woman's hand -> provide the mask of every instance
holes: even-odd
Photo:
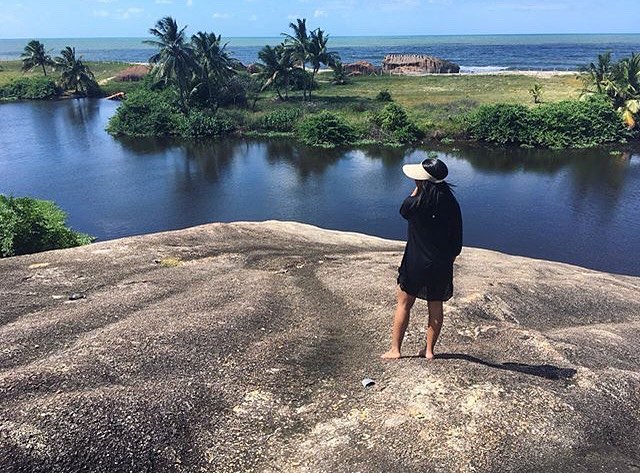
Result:
[[[416,186],[411,195],[411,197],[414,197],[418,195],[419,194],[419,190],[418,186]]]

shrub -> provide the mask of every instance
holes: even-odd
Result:
[[[392,102],[393,100],[391,94],[388,89],[384,89],[384,90],[379,91],[375,98],[376,101],[385,102]]]
[[[21,77],[12,80],[7,84],[0,87],[0,98],[7,99],[30,99],[34,100],[51,99],[61,95],[62,91],[50,77]]]
[[[467,123],[467,131],[471,137],[482,141],[486,141],[499,144],[517,144],[530,141],[527,135],[529,131],[531,115],[530,111],[526,106],[517,104],[493,104],[491,105],[483,105],[469,115]]]
[[[299,120],[303,114],[302,110],[293,108],[283,108],[272,111],[261,117],[258,121],[257,127],[261,130],[266,131],[285,132],[289,132],[294,130]]]
[[[177,119],[178,125],[178,133],[184,137],[218,137],[225,136],[233,132],[235,128],[231,121],[205,112],[200,110],[194,110],[185,115],[179,115]]]
[[[415,123],[410,120],[405,109],[399,105],[394,103],[389,103],[379,112],[371,115],[371,123],[380,129],[384,141],[403,143],[410,143],[420,140],[424,135]]]
[[[569,100],[543,104],[537,108],[530,109],[522,105],[502,104],[484,105],[468,115],[465,121],[467,133],[474,139],[500,144],[515,144],[523,146],[532,146],[556,148],[577,148],[590,147],[605,143],[624,141],[628,136],[621,118],[606,98],[595,96],[583,101]]]
[[[569,100],[545,104],[531,111],[533,125],[530,134],[530,141],[524,143],[536,146],[558,148],[572,147],[577,148],[592,147],[600,144],[624,141],[628,134],[620,115],[613,107],[607,98],[600,96],[596,96],[583,101]]]
[[[65,226],[66,214],[52,202],[24,197],[17,198],[0,195],[0,257],[5,257],[55,249],[73,247],[88,244],[93,239],[88,235],[76,232]]]
[[[178,134],[181,116],[171,90],[154,91],[143,88],[131,92],[118,108],[116,112],[109,121],[107,128],[108,132],[115,135],[138,136],[165,136]]]
[[[356,139],[356,134],[354,128],[341,117],[331,112],[324,111],[317,114],[309,116],[301,122],[298,128],[299,135],[302,142],[311,146],[332,147],[339,145],[353,143]]]

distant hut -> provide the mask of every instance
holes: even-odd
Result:
[[[347,76],[372,75],[376,73],[376,67],[372,63],[365,61],[355,61],[357,62],[346,64],[344,65],[344,69]]]
[[[144,77],[149,73],[150,67],[146,65],[136,65],[127,68],[122,71],[115,76],[115,80],[119,82],[135,82],[140,80]]]
[[[385,56],[383,63],[383,72],[394,74],[415,74],[438,73],[459,73],[460,69],[459,65],[452,62],[431,56],[423,55],[407,55],[393,54]]]

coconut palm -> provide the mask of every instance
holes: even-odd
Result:
[[[274,47],[267,45],[258,53],[258,57],[262,62],[260,75],[264,82],[262,89],[263,91],[270,86],[273,86],[278,96],[282,100],[288,100],[288,92],[291,74],[295,64],[291,49],[287,48],[283,43]],[[280,81],[284,88],[284,98],[280,92],[279,87]]]
[[[332,67],[340,58],[337,52],[328,51],[327,46],[329,37],[324,31],[318,28],[311,32],[308,50],[308,59],[312,67],[312,74],[311,83],[313,83],[314,79],[322,64]],[[311,87],[309,93],[309,99],[311,96]]]
[[[636,127],[640,110],[640,53],[632,53],[631,57],[622,59],[616,63],[611,62],[611,53],[606,53],[598,56],[598,64],[591,63],[585,67],[581,68],[582,73],[587,73],[584,77],[585,85],[585,95],[596,93],[607,95],[616,109],[621,113],[625,122],[629,129]]]
[[[587,74],[583,78],[587,85],[594,85],[597,93],[606,93],[611,84],[613,69],[614,65],[611,59],[611,52],[607,52],[603,54],[599,54],[597,64],[592,62],[586,66],[580,67],[580,72]]]
[[[227,43],[222,44],[220,35],[217,36],[213,33],[197,32],[191,39],[196,67],[197,83],[194,91],[203,88],[208,101],[211,103],[215,102],[215,92],[226,84],[237,72],[235,68],[238,64],[237,60],[230,57],[226,50]]]
[[[293,34],[283,33],[281,34],[286,37],[284,45],[291,50],[292,57],[299,67],[301,67],[304,72],[303,76],[305,77],[303,92],[303,99],[306,99],[307,87],[310,91],[311,86],[306,79],[306,64],[309,58],[309,44],[310,38],[307,30],[306,19],[296,19],[296,23],[290,22],[289,27],[293,30]]]
[[[61,86],[66,90],[74,90],[75,93],[89,94],[98,89],[99,87],[91,70],[83,63],[81,58],[76,58],[75,48],[68,46],[60,52],[62,54],[54,59],[55,67],[61,74],[60,78]]]
[[[47,76],[46,66],[53,66],[54,62],[42,43],[36,40],[32,40],[25,46],[24,51],[21,55],[22,61],[22,71],[31,71],[37,68],[41,68],[45,76]]]
[[[148,32],[157,39],[143,41],[147,43],[158,47],[159,51],[149,58],[149,62],[153,65],[151,73],[156,80],[167,84],[175,84],[179,90],[180,100],[183,111],[187,111],[186,96],[195,68],[196,70],[192,47],[185,42],[185,28],[179,29],[176,21],[172,17],[168,16],[159,20]]]
[[[614,69],[612,91],[612,98],[614,105],[623,116],[623,118],[629,129],[635,128],[637,122],[636,118],[640,112],[640,53],[632,53],[631,57],[620,60],[616,65]]]

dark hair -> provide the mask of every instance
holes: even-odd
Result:
[[[448,183],[444,180],[448,175],[448,169],[445,163],[436,158],[428,158],[421,162],[423,167],[431,176],[438,180],[443,180],[443,182],[435,183],[428,180],[421,181],[417,181],[417,185],[419,189],[419,193],[418,206],[437,206],[439,197],[444,193],[452,194],[454,185]]]
[[[444,180],[448,175],[448,168],[444,162],[439,159],[435,158],[427,158],[421,163],[425,171],[435,178],[437,180]]]

